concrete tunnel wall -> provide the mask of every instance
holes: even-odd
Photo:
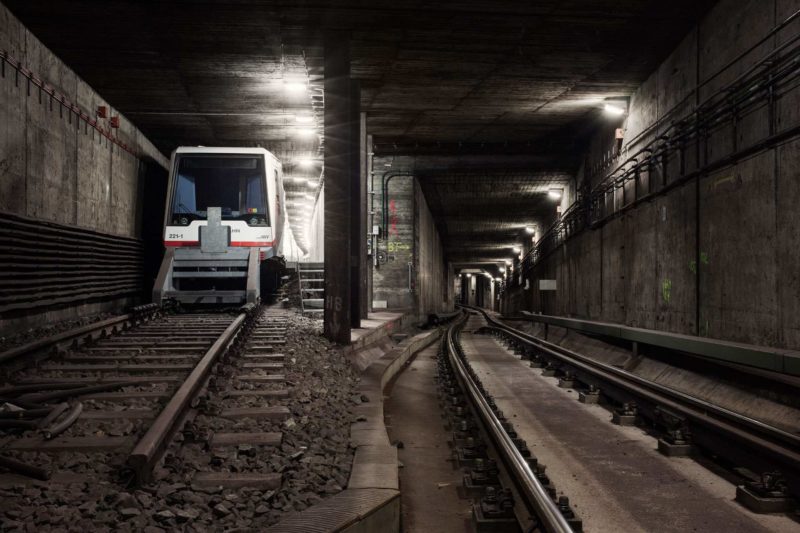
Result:
[[[0,82],[0,212],[126,237],[141,237],[141,219],[144,164],[167,166],[167,160],[125,117],[120,116],[119,129],[111,129],[109,118],[120,114],[47,48],[2,5],[0,5],[0,49],[5,57]],[[3,325],[33,326],[101,311],[112,310],[130,302],[129,298],[117,301],[63,306],[45,311],[41,309],[3,321]],[[120,142],[116,144],[73,111],[82,112]],[[98,106],[105,106],[108,110],[106,119],[96,117]],[[27,71],[45,84],[43,90],[25,75]],[[61,105],[62,96],[69,106]]]
[[[137,237],[137,203],[139,158],[123,149],[57,105],[52,105],[49,96],[6,65],[5,76],[0,79],[0,201],[0,210],[119,235]],[[0,4],[0,48],[94,119],[99,106],[106,106],[109,117],[120,114],[50,51],[5,8]],[[113,133],[135,153],[166,166],[168,161],[129,121],[120,116],[120,128]],[[108,120],[98,119],[104,128],[109,129]]]
[[[444,248],[436,224],[423,193],[413,174],[413,158],[396,158],[392,160],[376,157],[373,162],[375,168],[389,170],[384,163],[392,162],[391,172],[409,172],[411,176],[397,176],[389,182],[387,208],[387,227],[383,228],[375,250],[378,265],[372,268],[372,303],[375,310],[388,309],[410,311],[421,317],[429,313],[453,310],[454,299],[453,268],[445,261]],[[382,180],[385,170],[374,172],[373,195],[374,224],[382,226]]]
[[[794,139],[710,174],[705,174],[654,199],[640,204],[597,229],[581,232],[538,263],[529,275],[535,288],[539,279],[558,279],[558,290],[550,293],[515,289],[506,294],[504,308],[508,313],[524,307],[540,312],[622,323],[635,326],[787,348],[800,348],[800,233],[797,229],[797,206],[800,201],[800,140]],[[713,80],[712,75],[762,38],[800,6],[798,0],[722,0],[633,94],[626,123],[620,163],[668,126],[651,127],[673,109],[677,117],[688,116],[697,105],[724,86],[800,29],[797,20]],[[743,147],[765,137],[768,123],[767,105],[740,118],[737,144]],[[800,89],[793,87],[775,103],[777,131],[798,125]],[[593,165],[606,158],[614,142],[614,125],[609,125],[594,137],[588,158]],[[711,135],[708,142],[709,160],[731,153],[732,129],[726,128]],[[697,84],[705,82],[696,98],[691,92]]]

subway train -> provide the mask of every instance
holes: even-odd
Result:
[[[282,169],[279,160],[270,152],[261,148],[206,147],[180,147],[172,153],[164,222],[164,238],[165,252],[153,290],[153,301],[160,304],[170,300],[185,304],[240,304],[257,302],[263,294],[273,292],[279,283],[284,263],[279,253],[286,217]]]

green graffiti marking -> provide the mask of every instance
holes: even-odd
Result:
[[[701,252],[699,257],[700,259],[700,263],[704,265],[709,265],[709,255],[705,252]],[[697,260],[691,260],[688,264],[691,272],[696,275],[697,273]]]
[[[672,283],[670,279],[664,279],[662,282],[662,296],[664,301],[668,303],[671,297],[671,293]]]

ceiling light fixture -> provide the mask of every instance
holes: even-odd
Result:
[[[314,118],[312,115],[308,114],[301,114],[295,116],[295,119],[298,124],[310,124],[314,122]]]
[[[310,137],[316,134],[316,130],[313,128],[298,128],[296,131],[297,134],[303,137]]]
[[[284,86],[285,90],[290,93],[297,94],[307,91],[307,84],[301,81],[285,81]]]
[[[534,234],[535,232],[535,228],[531,226],[527,226],[526,228],[525,226],[525,232],[529,234]]]
[[[308,168],[314,165],[314,160],[310,158],[306,157],[297,160],[298,165],[304,168]]]
[[[550,198],[557,199],[561,199],[563,195],[563,189],[559,188],[552,188],[548,190],[548,195]]]

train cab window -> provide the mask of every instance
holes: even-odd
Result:
[[[267,208],[266,180],[264,158],[259,156],[216,154],[212,155],[192,154],[179,156],[177,170],[172,212],[172,223],[178,225],[187,225],[193,220],[206,220],[208,207],[221,207],[223,220],[244,220],[250,225],[269,225],[269,214]]]

